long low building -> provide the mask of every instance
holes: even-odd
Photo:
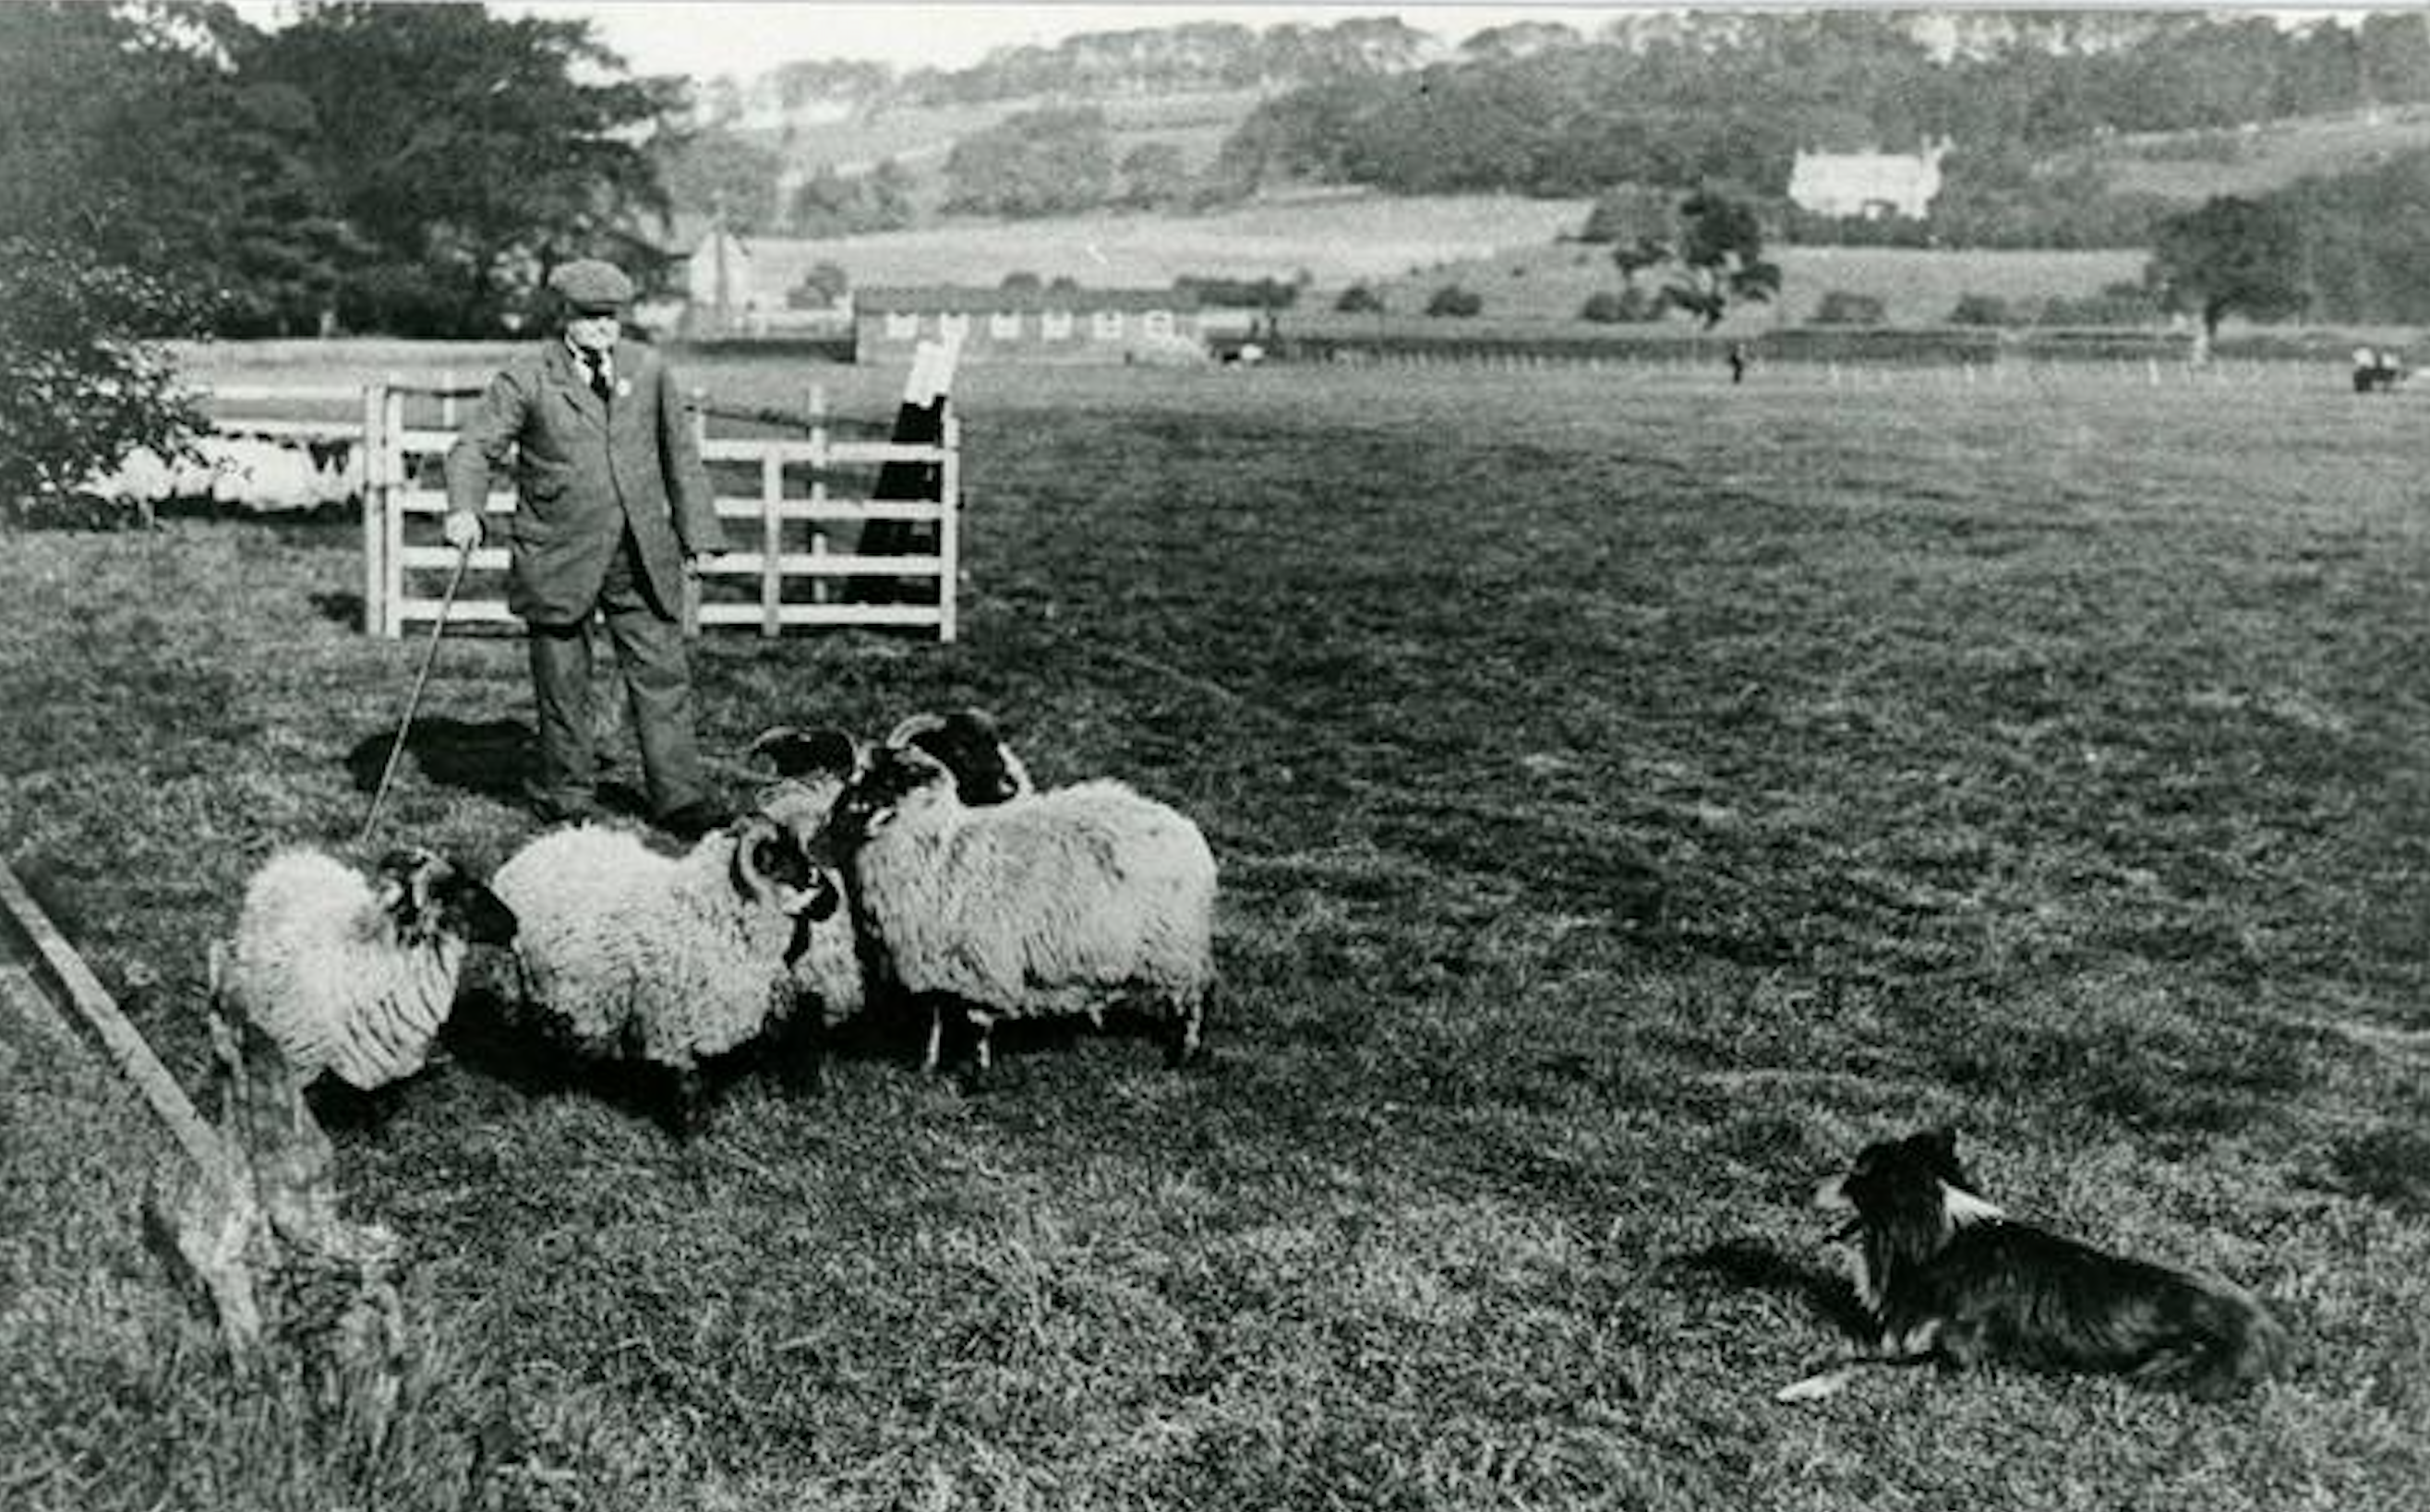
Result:
[[[928,286],[860,288],[853,291],[857,343],[862,361],[907,351],[924,339],[959,341],[965,356],[1069,356],[1116,358],[1203,344],[1212,330],[1229,327],[1223,316],[1203,310],[1194,292],[1173,290],[1062,288],[1006,289]]]

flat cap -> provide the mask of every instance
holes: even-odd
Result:
[[[579,259],[560,265],[550,274],[549,283],[574,313],[584,315],[619,313],[633,299],[635,291],[629,278],[612,264],[598,259]]]

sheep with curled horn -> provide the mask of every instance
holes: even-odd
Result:
[[[311,847],[292,847],[275,854],[252,875],[243,896],[232,942],[212,948],[216,989],[276,1044],[301,1084],[325,1072],[360,1090],[374,1089],[420,1072],[454,1004],[462,966],[471,944],[508,944],[517,933],[517,917],[494,891],[450,860],[424,847],[405,847],[387,853],[368,879],[346,863]]]
[[[1006,741],[995,720],[986,710],[967,706],[941,715],[925,711],[907,716],[887,736],[884,745],[896,750],[913,746],[929,754],[954,774],[959,797],[966,806],[980,806],[1032,795],[1036,789],[1024,764]]]
[[[987,807],[967,806],[949,769],[916,745],[880,748],[833,804],[813,853],[844,870],[859,923],[893,982],[929,1011],[925,1068],[938,1066],[943,1014],[956,1006],[976,1030],[972,1075],[983,1076],[990,1065],[990,1029],[1000,1019],[1100,1015],[1109,1008],[1140,1007],[1168,1021],[1170,1061],[1180,1066],[1198,1052],[1205,1005],[1215,983],[1211,935],[1217,866],[1199,828],[1183,815],[1112,780],[1095,780]]]
[[[500,868],[494,883],[523,922],[517,944],[527,1006],[578,1051],[593,1057],[640,1061],[661,1068],[674,1078],[676,1131],[687,1136],[700,1127],[707,1087],[701,1063],[742,1046],[797,1015],[804,991],[794,973],[808,931],[840,912],[835,876],[811,863],[791,827],[761,811],[708,835],[682,856],[661,856],[631,831],[591,823],[553,831],[533,840]]]

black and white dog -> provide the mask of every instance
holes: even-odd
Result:
[[[1957,1160],[1953,1131],[1939,1129],[1866,1146],[1846,1172],[1819,1186],[1816,1206],[1853,1214],[1834,1237],[1856,1240],[1856,1283],[1860,1299],[1879,1329],[1878,1346],[1855,1364],[1944,1363],[1963,1367],[1997,1361],[2040,1371],[2109,1372],[2178,1387],[2199,1400],[2216,1400],[2240,1393],[2283,1367],[2289,1350],[2287,1334],[2252,1297],[2225,1283],[2117,1255],[2009,1219],[1985,1199]],[[1847,1384],[1853,1364],[1798,1382],[1778,1394],[1786,1402],[1824,1396]]]

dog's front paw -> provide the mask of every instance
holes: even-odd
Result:
[[[1837,1394],[1850,1384],[1856,1372],[1853,1366],[1843,1366],[1803,1378],[1775,1392],[1774,1401],[1785,1404],[1799,1404],[1825,1399]]]

